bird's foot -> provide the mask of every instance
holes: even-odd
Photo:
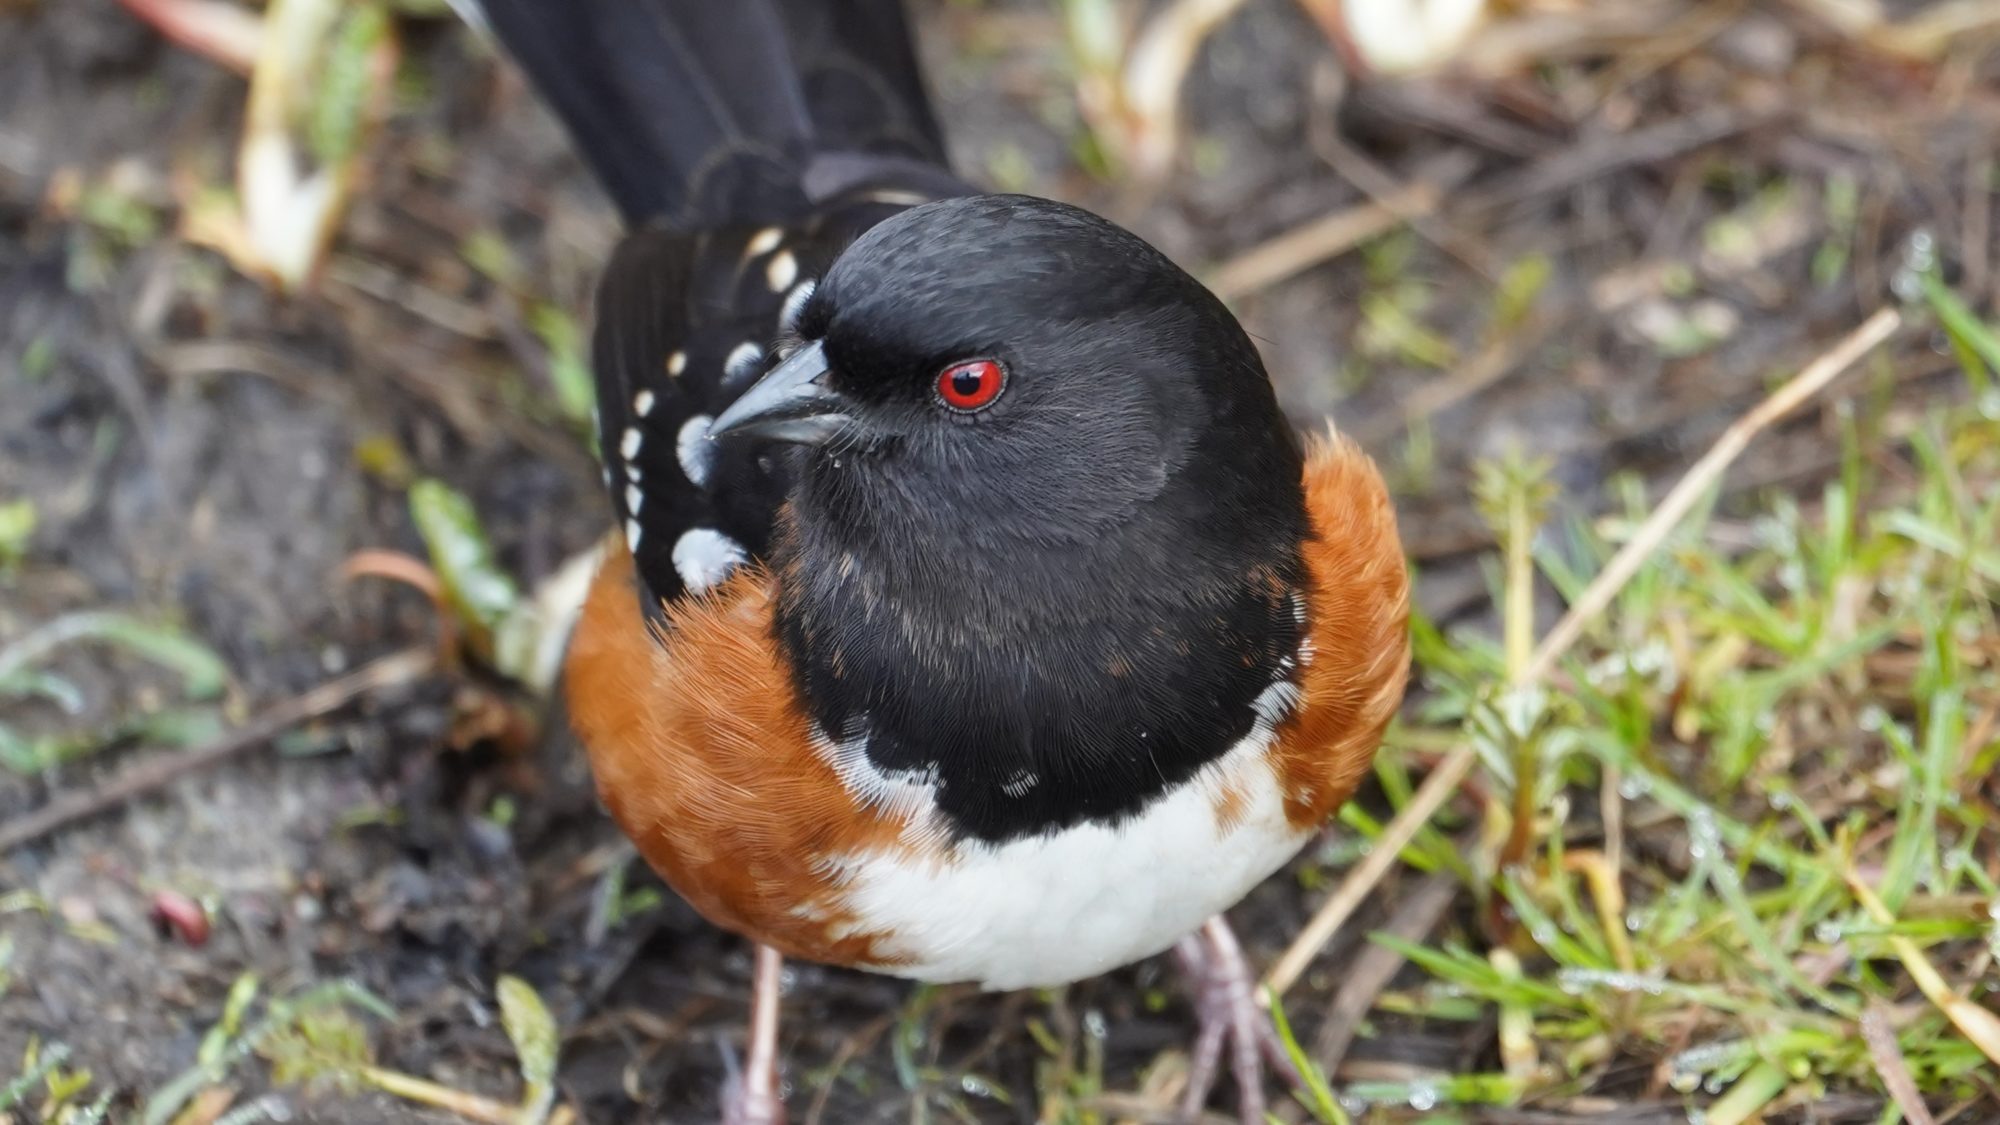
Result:
[[[786,1121],[784,1107],[773,1084],[766,1084],[760,1089],[755,1089],[740,1080],[729,1082],[724,1092],[721,1125],[785,1125]]]
[[[1220,914],[1177,944],[1175,952],[1191,980],[1200,1027],[1181,1110],[1183,1120],[1197,1121],[1214,1087],[1224,1046],[1230,1049],[1231,1069],[1238,1087],[1240,1119],[1243,1125],[1265,1125],[1264,1063],[1267,1058],[1273,1071],[1295,1085],[1300,1080],[1268,1017],[1255,1002],[1255,978],[1235,937]]]

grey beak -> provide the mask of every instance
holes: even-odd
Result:
[[[712,422],[707,433],[711,439],[742,435],[806,444],[822,444],[846,427],[852,419],[846,411],[847,401],[823,383],[828,367],[820,342],[804,344],[745,391]]]

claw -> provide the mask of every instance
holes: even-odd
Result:
[[[1267,1105],[1264,1084],[1264,1062],[1268,1060],[1272,1071],[1295,1085],[1300,1081],[1270,1021],[1254,1002],[1254,976],[1235,937],[1224,919],[1219,915],[1176,945],[1176,954],[1194,984],[1196,1009],[1201,1023],[1181,1109],[1183,1120],[1197,1121],[1213,1089],[1225,1044],[1231,1048],[1231,1070],[1239,1089],[1239,1116],[1243,1125],[1264,1125]]]

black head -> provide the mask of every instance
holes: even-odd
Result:
[[[1048,200],[1013,195],[956,198],[904,211],[869,230],[837,260],[801,313],[794,352],[715,421],[714,434],[757,433],[808,447],[778,549],[781,627],[814,716],[831,739],[865,738],[868,758],[882,770],[936,771],[941,805],[962,831],[991,839],[1120,814],[1229,749],[1253,724],[1252,702],[1286,672],[1297,645],[1298,544],[1306,532],[1299,452],[1252,343],[1217,298],[1141,239],[1087,212]]]

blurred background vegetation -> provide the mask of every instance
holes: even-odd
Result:
[[[978,180],[1091,205],[1155,241],[1223,293],[1256,336],[1301,429],[1333,422],[1363,441],[1392,477],[1420,594],[1417,684],[1368,789],[1320,844],[1231,914],[1272,983],[1308,1087],[1281,1109],[1287,1122],[2000,1122],[2000,627],[2000,7],[1989,0],[910,0],[958,167]],[[616,222],[523,82],[438,0],[0,0],[0,1121],[700,1121],[741,1021],[747,949],[699,922],[618,841],[545,700],[561,618],[607,516],[586,432],[588,295]],[[1162,1121],[1184,1075],[1191,1019],[1172,976],[1149,963],[1059,992],[988,996],[793,965],[784,1041],[795,1121]]]

